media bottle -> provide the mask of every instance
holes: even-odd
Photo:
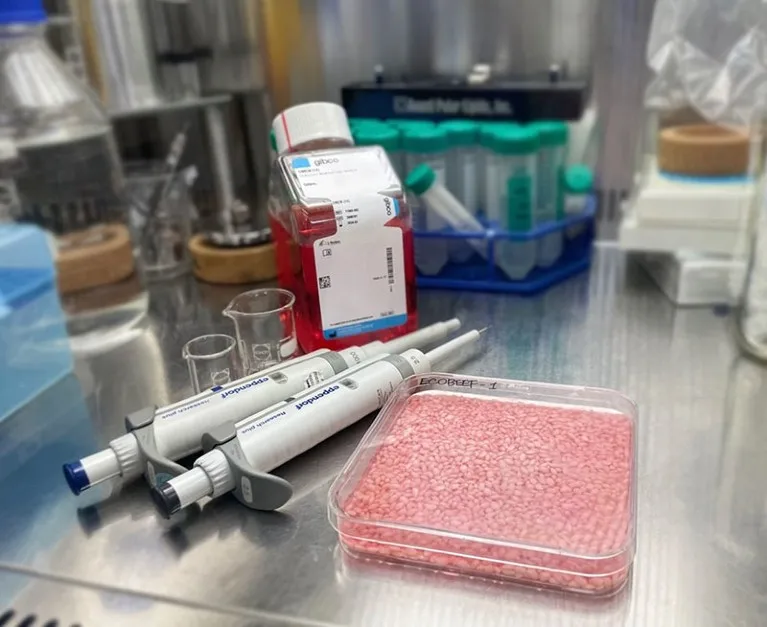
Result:
[[[411,215],[401,183],[383,148],[376,146],[355,147],[345,112],[340,106],[329,103],[309,103],[288,108],[275,118],[273,124],[278,154],[273,170],[269,213],[277,260],[279,284],[296,295],[296,324],[299,343],[306,353],[322,348],[336,350],[377,340],[388,341],[417,329],[415,270]]]

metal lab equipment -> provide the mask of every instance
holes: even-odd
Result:
[[[495,76],[530,76],[548,72],[552,65],[558,65],[569,77],[583,79],[591,75],[599,1],[595,0],[524,0],[499,2],[495,0],[359,0],[355,2],[340,0],[320,0],[311,3],[282,0],[267,0],[265,4],[268,17],[268,59],[278,92],[287,86],[293,99],[337,98],[341,86],[350,82],[372,78],[375,66],[380,64],[387,78],[467,77],[477,63],[488,64]],[[318,92],[306,93],[307,86],[317,86]]]
[[[91,80],[109,111],[123,111],[157,106],[164,100],[158,82],[157,68],[146,4],[144,0],[77,0],[75,9],[83,35],[86,58]]]
[[[201,79],[204,91],[241,93],[262,89],[264,85],[264,76],[261,54],[261,2],[257,0],[197,0],[201,17],[200,23],[205,25],[207,38],[210,48],[209,54],[201,62]]]
[[[199,69],[199,61],[210,54],[205,37],[205,29],[200,0],[148,0],[148,8],[160,81],[165,97],[170,100],[186,99],[199,97],[201,92]]]

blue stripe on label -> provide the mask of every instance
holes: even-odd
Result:
[[[400,205],[399,201],[395,198],[392,198],[395,217],[400,215]]]
[[[297,157],[299,158],[294,158],[291,162],[293,169],[306,168],[311,166],[309,159],[305,157]]]
[[[751,177],[747,175],[719,176],[698,176],[678,174],[664,171],[659,172],[665,178],[674,181],[692,183],[715,184],[744,184],[751,181]]]
[[[327,330],[324,330],[324,338],[329,340],[367,333],[402,325],[406,323],[407,319],[407,314],[402,314],[365,322],[350,325]]]
[[[211,389],[212,392],[217,392],[223,389],[223,386],[219,385],[212,388]]]

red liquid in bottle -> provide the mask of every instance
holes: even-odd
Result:
[[[418,325],[416,299],[416,269],[414,259],[414,242],[409,211],[402,197],[398,200],[403,211],[387,223],[388,228],[399,228],[402,233],[403,243],[407,322],[398,326],[366,333],[334,339],[324,338],[319,296],[319,286],[315,261],[314,242],[321,238],[326,238],[335,234],[337,230],[333,205],[309,208],[295,205],[282,215],[286,220],[289,215],[297,235],[296,239],[279,219],[270,214],[272,234],[275,243],[278,278],[281,287],[291,290],[296,296],[295,312],[298,341],[306,353],[322,348],[338,350],[379,340],[385,342],[416,330]]]

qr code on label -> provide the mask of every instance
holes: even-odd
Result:
[[[331,280],[330,276],[324,276],[319,278],[319,285],[320,289],[330,288],[331,286]]]

